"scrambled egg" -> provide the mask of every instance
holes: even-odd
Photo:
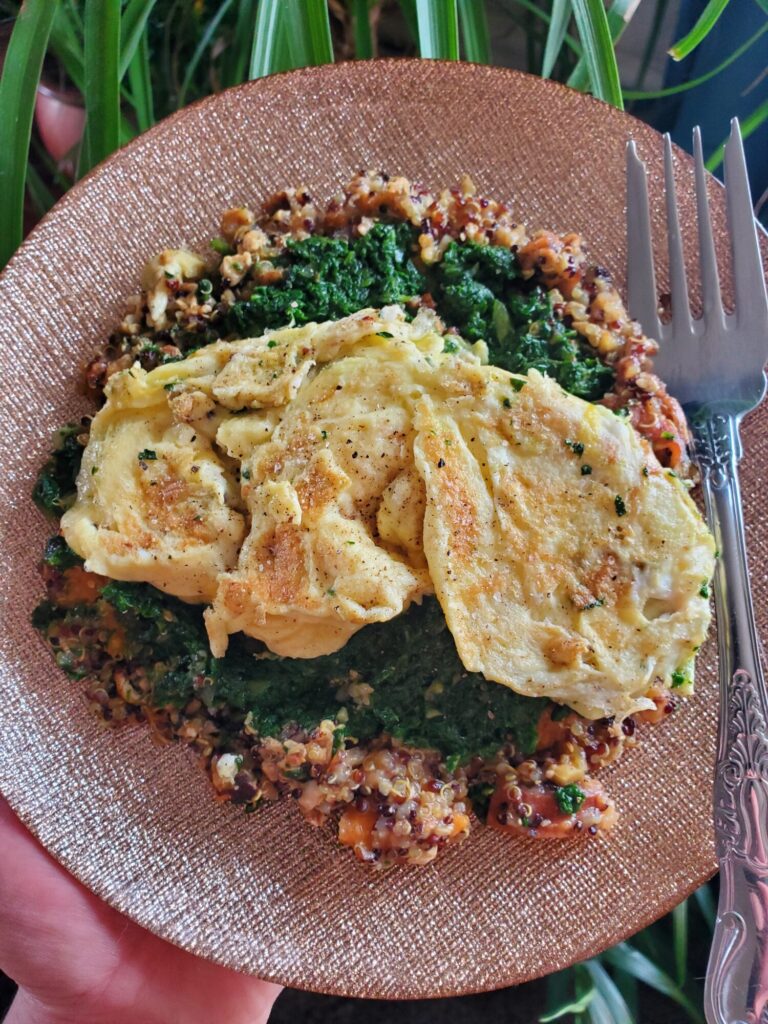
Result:
[[[668,683],[673,673],[688,663],[705,637],[710,614],[705,585],[713,572],[714,542],[682,483],[656,461],[628,423],[611,412],[564,393],[555,382],[533,371],[515,383],[508,374],[485,367],[471,373],[474,385],[470,396],[451,397],[441,403],[426,395],[417,405],[415,462],[426,483],[427,504],[423,537],[431,577],[464,666],[525,695],[544,696],[569,705],[586,717],[623,716],[653,705],[644,695],[657,677]]]
[[[361,312],[338,322],[285,329],[257,338],[211,344],[185,360],[144,373],[137,365],[111,378],[105,407],[95,417],[78,484],[78,500],[61,521],[65,539],[93,571],[120,579],[145,581],[189,601],[203,601],[212,652],[223,656],[231,633],[243,630],[279,655],[308,658],[336,651],[364,624],[390,619],[427,594],[436,593],[465,667],[526,695],[547,696],[589,717],[622,716],[651,705],[645,695],[656,679],[679,681],[706,633],[710,613],[704,585],[713,571],[714,543],[681,482],[663,468],[625,420],[568,394],[533,370],[525,379],[485,364],[485,346],[442,337],[427,313],[408,324],[398,307]]]

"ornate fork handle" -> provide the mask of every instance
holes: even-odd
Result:
[[[705,994],[705,1009],[709,1024],[765,1024],[768,1020],[768,735],[768,702],[751,599],[737,466],[741,453],[737,417],[715,414],[692,424],[708,517],[720,552],[715,574],[715,600],[718,623],[720,671],[720,715],[714,798],[717,855],[721,872],[719,904]]]

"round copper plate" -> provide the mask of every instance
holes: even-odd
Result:
[[[563,87],[504,69],[414,61],[384,61],[309,69],[250,83],[181,111],[115,155],[68,193],[31,235],[0,280],[3,470],[1,585],[5,619],[0,668],[0,788],[20,816],[56,858],[98,895],[162,937],[220,963],[297,987],[364,997],[450,996],[517,983],[592,955],[657,918],[709,876],[714,868],[710,797],[716,714],[714,643],[700,656],[697,695],[665,724],[648,732],[605,780],[621,811],[620,823],[605,841],[564,843],[506,839],[482,827],[428,868],[371,873],[337,847],[331,830],[312,829],[289,800],[250,816],[214,802],[208,782],[190,755],[178,746],[156,747],[145,729],[105,732],[87,712],[77,685],[64,679],[28,622],[41,590],[36,564],[51,527],[30,503],[30,487],[56,427],[88,409],[76,390],[83,361],[103,340],[137,282],[142,262],[164,246],[203,244],[217,232],[219,212],[232,203],[257,204],[274,189],[304,183],[317,197],[328,198],[360,167],[384,168],[438,188],[469,172],[481,192],[507,201],[528,226],[584,233],[595,261],[612,268],[620,284],[624,269],[624,146],[631,136],[651,168],[653,215],[661,238],[661,139],[641,122]],[[745,429],[744,491],[759,623],[768,620],[768,590],[764,570],[768,528],[761,514],[760,473],[766,462],[766,414],[760,411]],[[685,225],[694,226],[690,161],[679,153],[679,196]],[[725,226],[720,189],[713,183],[716,234],[725,242]]]

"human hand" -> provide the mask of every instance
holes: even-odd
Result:
[[[47,854],[0,797],[0,968],[19,984],[19,992],[6,1019],[6,1024],[205,1024],[220,1021],[230,1024],[264,1024],[281,987],[202,960],[158,938],[98,899]]]

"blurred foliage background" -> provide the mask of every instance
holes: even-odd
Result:
[[[187,103],[241,82],[279,71],[338,60],[414,56],[503,64],[560,81],[635,113],[688,149],[692,124],[701,123],[711,171],[718,171],[730,116],[740,116],[752,174],[756,213],[765,216],[768,179],[768,76],[765,64],[768,0],[477,0],[162,0],[0,0],[0,189],[0,268],[5,264],[28,230],[78,178],[124,143]],[[716,903],[716,883],[709,883],[656,924],[613,949],[547,979],[546,990],[537,982],[534,1003],[546,999],[540,1022],[560,1020],[583,1024],[703,1023],[703,980]],[[318,1003],[313,1019],[340,1019],[337,1004]],[[585,895],[583,912],[610,913],[596,893]],[[452,1019],[473,1019],[457,1011]]]

